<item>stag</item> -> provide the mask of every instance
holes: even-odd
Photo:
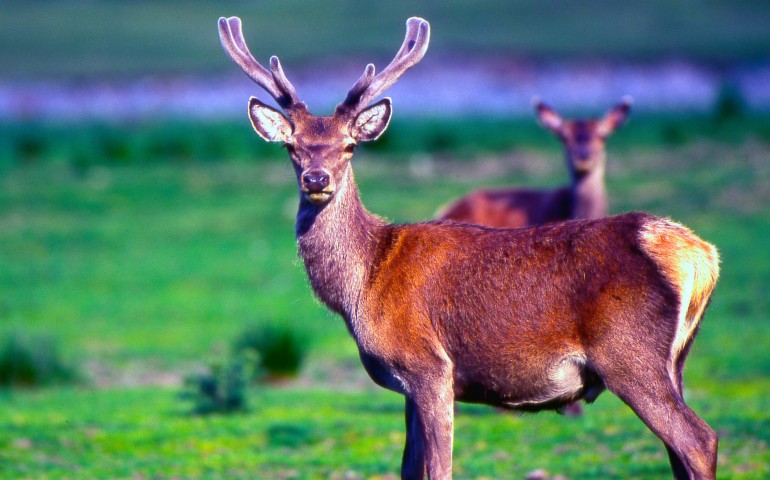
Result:
[[[438,214],[436,218],[500,228],[512,228],[539,225],[560,220],[599,218],[608,215],[608,204],[604,178],[606,162],[606,139],[625,122],[630,112],[631,98],[625,97],[600,119],[565,119],[549,106],[538,99],[533,101],[539,123],[559,138],[563,145],[565,157],[571,180],[569,185],[553,189],[538,189],[510,188],[477,190],[453,202]]]
[[[344,320],[359,349],[362,364],[375,383],[405,396],[406,441],[401,470],[402,478],[439,480],[452,478],[453,400],[484,403],[505,408],[527,410],[554,409],[581,398],[591,401],[605,388],[622,398],[665,444],[676,478],[715,478],[717,435],[686,405],[682,396],[682,367],[719,273],[716,249],[679,224],[643,213],[633,213],[602,219],[565,222],[529,229],[496,229],[438,221],[406,225],[391,225],[363,208],[350,160],[359,142],[374,140],[384,132],[393,113],[389,97],[369,104],[425,55],[429,40],[429,23],[419,18],[408,19],[405,40],[390,64],[378,75],[370,63],[331,116],[311,116],[287,79],[276,56],[271,58],[269,71],[254,60],[243,38],[239,18],[219,19],[220,36],[227,54],[276,101],[283,113],[251,97],[248,112],[253,127],[263,139],[285,145],[296,174],[299,202],[296,223],[298,249],[315,296]]]

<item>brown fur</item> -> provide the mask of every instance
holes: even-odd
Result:
[[[503,188],[477,190],[455,201],[438,213],[436,218],[499,228],[514,228],[538,225],[556,221],[584,218],[598,218],[608,215],[608,204],[604,180],[606,157],[606,141],[609,135],[625,121],[630,109],[630,99],[625,99],[599,119],[564,120],[553,109],[541,102],[536,102],[536,109],[541,124],[559,138],[564,147],[565,157],[570,176],[570,185],[554,189]]]
[[[714,479],[716,469],[716,434],[684,404],[679,383],[686,349],[672,362],[672,347],[679,335],[684,287],[680,273],[689,261],[702,277],[716,279],[713,248],[676,224],[641,212],[602,219],[570,221],[525,229],[501,230],[449,222],[391,225],[366,211],[360,200],[350,161],[356,142],[374,139],[386,128],[390,115],[389,99],[350,114],[355,98],[371,96],[361,85],[371,81],[372,66],[354,86],[343,106],[330,117],[314,117],[293,107],[289,119],[252,98],[249,111],[256,131],[266,139],[285,142],[297,175],[299,202],[296,230],[299,251],[315,294],[325,305],[342,316],[358,346],[362,364],[376,383],[406,396],[406,442],[402,463],[401,478],[451,479],[454,401],[461,400],[523,410],[555,409],[582,397],[591,402],[606,387],[626,402],[665,443],[676,478]],[[709,297],[714,282],[693,281],[690,294],[701,301]],[[409,29],[403,49],[427,37],[427,22],[416,20],[422,36],[412,43]],[[410,52],[396,54],[397,64],[408,63]],[[281,90],[292,90],[284,78]]]

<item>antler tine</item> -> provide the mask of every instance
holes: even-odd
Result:
[[[337,106],[336,111],[339,112],[346,110],[350,110],[358,104],[361,96],[369,87],[374,77],[375,70],[375,66],[371,63],[366,66],[363,74],[351,88],[347,94],[345,100]]]
[[[254,81],[265,89],[269,94],[275,98],[281,95],[274,83],[270,72],[257,62],[251,54],[248,49],[243,38],[241,27],[241,20],[237,17],[233,17],[227,18],[221,17],[218,22],[221,43],[225,51],[232,60],[241,67],[244,72]]]
[[[270,59],[271,72],[257,62],[249,50],[243,36],[240,18],[236,17],[225,18],[221,17],[218,22],[221,43],[229,57],[254,81],[269,93],[284,110],[288,111],[293,106],[300,103],[295,90],[284,74],[277,56]]]
[[[301,103],[293,86],[286,77],[279,60],[277,56],[272,56],[270,59],[270,64],[273,80],[282,93],[281,98],[276,98],[276,100],[282,107],[286,108]]]
[[[410,17],[406,23],[406,34],[403,43],[391,62],[391,64],[402,57],[412,49],[415,43],[421,23],[426,22],[422,19],[418,17]]]
[[[403,43],[393,59],[387,67],[374,77],[374,65],[368,64],[364,73],[349,91],[344,102],[337,106],[337,110],[349,110],[356,111],[366,106],[375,98],[397,81],[407,70],[418,63],[426,53],[430,37],[430,30],[429,23],[420,17],[410,17],[406,23],[406,33]]]
[[[428,47],[430,35],[430,30],[428,22],[418,17],[412,17],[407,22],[407,33],[403,44],[393,61],[373,79],[369,87],[361,96],[360,105],[365,106],[392,85],[410,68],[417,64],[424,56]]]

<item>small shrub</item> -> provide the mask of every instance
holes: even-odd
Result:
[[[156,158],[166,160],[189,160],[197,156],[192,144],[192,140],[186,132],[172,131],[164,135],[154,135],[149,141],[146,154],[151,158]]]
[[[730,83],[724,83],[721,87],[714,106],[714,119],[719,123],[738,119],[745,116],[747,107],[741,91],[737,86]]]
[[[666,122],[660,126],[660,139],[663,144],[669,147],[675,147],[684,145],[688,140],[688,133],[683,125],[679,122]]]
[[[255,369],[256,377],[263,379],[272,380],[295,377],[298,373],[306,357],[308,349],[307,339],[288,327],[272,325],[254,325],[246,328],[237,338],[234,343],[234,350],[239,353],[252,352],[259,357],[259,368]]]
[[[7,335],[0,345],[0,388],[23,387],[34,387],[60,383],[66,383],[75,381],[79,378],[75,369],[62,360],[57,342],[46,336],[31,336],[14,332]]]
[[[269,426],[266,430],[266,435],[268,444],[273,447],[281,447],[291,449],[297,449],[314,443],[318,440],[311,427],[307,425],[299,423],[277,423]]]
[[[233,413],[247,410],[247,388],[250,366],[257,362],[246,355],[237,355],[211,362],[206,372],[190,375],[185,378],[183,390],[180,395],[181,399],[193,402],[192,414],[200,415]]]
[[[36,162],[42,158],[46,150],[46,140],[39,133],[29,133],[29,134],[18,136],[15,140],[15,156],[22,164]]]

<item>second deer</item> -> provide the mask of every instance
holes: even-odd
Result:
[[[601,218],[608,214],[608,204],[605,186],[606,139],[625,122],[630,112],[631,102],[630,96],[625,98],[599,119],[584,119],[570,120],[562,118],[554,109],[537,99],[534,104],[540,124],[558,137],[564,145],[565,156],[571,179],[570,185],[550,190],[515,188],[477,190],[455,201],[438,214],[437,218],[498,228],[513,228],[539,225],[560,220]]]

